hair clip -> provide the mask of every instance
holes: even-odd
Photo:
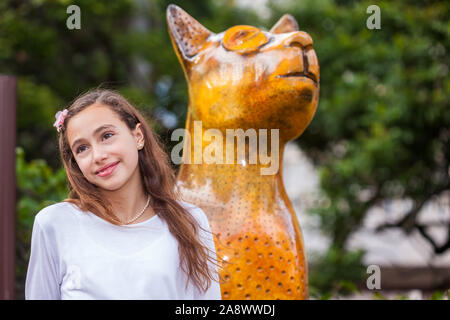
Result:
[[[59,133],[64,123],[64,121],[68,113],[68,111],[69,110],[65,109],[61,111],[58,111],[55,115],[56,120],[53,126],[56,127],[56,128]]]

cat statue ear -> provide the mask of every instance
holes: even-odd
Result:
[[[173,44],[176,49],[177,54],[182,62],[185,63],[195,56],[201,49],[208,37],[213,33],[206,28],[182,9],[176,5],[170,4],[167,9],[166,13],[169,32]]]
[[[295,18],[291,15],[289,14],[284,14],[278,21],[271,29],[270,32],[276,34],[293,32],[294,31],[299,31],[299,27],[297,22]]]

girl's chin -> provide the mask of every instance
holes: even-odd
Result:
[[[120,189],[123,184],[119,182],[111,181],[105,182],[107,181],[102,181],[100,182],[96,181],[96,182],[94,185],[98,187],[100,189],[106,191],[114,191]]]
[[[110,185],[99,185],[99,188],[105,191],[115,191],[121,188],[121,185],[117,184],[118,185],[114,184],[115,185],[108,184]]]

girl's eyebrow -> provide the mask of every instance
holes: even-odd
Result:
[[[93,134],[96,135],[101,131],[108,128],[112,128],[116,129],[116,127],[114,125],[110,124],[107,124],[103,125],[94,130]],[[84,139],[80,138],[80,139],[76,139],[73,143],[71,148],[74,149],[75,145]]]

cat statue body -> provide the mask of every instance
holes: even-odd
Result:
[[[171,4],[167,9],[167,23],[172,42],[187,79],[189,100],[186,129],[192,139],[184,137],[183,158],[177,177],[177,185],[185,201],[196,204],[207,214],[214,237],[217,254],[222,261],[221,277],[224,281],[221,285],[222,299],[308,299],[308,271],[302,232],[292,205],[285,191],[282,176],[282,158],[285,144],[301,135],[312,119],[317,108],[319,92],[319,64],[312,46],[312,39],[307,33],[299,31],[297,23],[291,15],[284,15],[269,32],[250,26],[235,26],[219,34],[212,33],[179,7]],[[240,144],[234,145],[235,139],[224,139],[230,129],[246,133]],[[257,141],[250,139],[250,133],[255,133]],[[225,153],[229,161],[225,162]]]

